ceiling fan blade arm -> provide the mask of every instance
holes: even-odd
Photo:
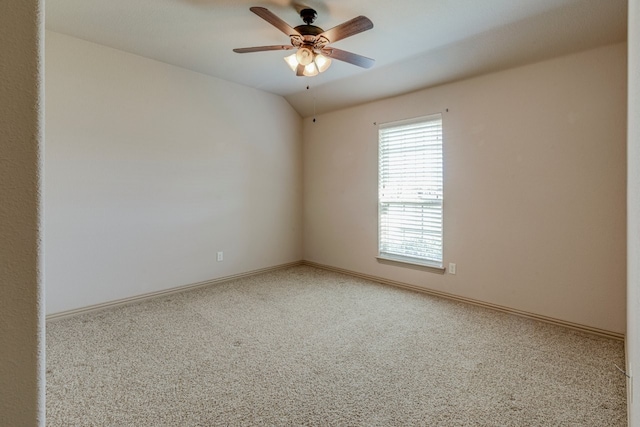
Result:
[[[359,16],[354,18],[328,30],[320,34],[319,37],[324,37],[332,43],[368,30],[373,28],[373,22],[364,16]]]
[[[289,50],[293,49],[293,46],[289,45],[272,45],[270,46],[262,46],[242,48],[237,48],[233,49],[234,52],[239,53],[249,53],[266,51]]]
[[[262,7],[251,7],[250,10],[257,15],[277,28],[282,32],[288,36],[296,35],[300,35],[300,33],[284,21],[274,14],[267,9]]]
[[[339,49],[330,47],[322,50],[322,54],[327,56],[332,59],[334,59],[345,62],[364,68],[371,68],[375,64],[375,60],[373,59],[356,54]]]

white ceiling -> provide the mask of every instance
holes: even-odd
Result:
[[[320,113],[484,73],[626,40],[627,28],[627,0],[350,0],[301,0],[297,3],[288,0],[47,0],[45,20],[47,29],[143,56],[283,96],[304,117]],[[374,22],[373,29],[335,43],[335,47],[376,59],[376,65],[368,70],[337,61],[324,73],[315,77],[296,77],[282,59],[290,52],[278,51],[243,54],[233,53],[232,48],[290,43],[285,35],[248,10],[250,6],[264,6],[293,26],[303,24],[295,9],[302,4],[319,12],[315,24],[326,30],[359,15],[365,15]]]

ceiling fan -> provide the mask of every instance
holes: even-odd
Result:
[[[277,16],[265,8],[261,7],[250,7],[251,11],[290,37],[291,45],[274,45],[232,49],[237,53],[247,53],[278,50],[297,50],[294,54],[284,58],[297,76],[314,76],[326,70],[331,65],[331,58],[365,68],[370,68],[375,63],[373,59],[331,47],[330,44],[373,28],[373,24],[366,16],[359,16],[343,23],[326,31],[312,24],[317,16],[316,11],[310,8],[305,8],[300,11],[300,16],[305,24],[293,28]]]

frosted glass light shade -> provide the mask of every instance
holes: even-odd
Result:
[[[295,53],[291,55],[284,58],[284,59],[292,70],[292,71],[296,72],[298,66],[298,62],[296,58],[296,53]]]
[[[330,67],[331,63],[331,59],[323,55],[319,54],[317,54],[314,59],[314,61],[317,67],[319,72],[321,73],[323,72]]]
[[[300,47],[296,53],[296,58],[299,64],[306,66],[312,63],[314,59],[314,52],[310,49],[306,47]]]
[[[305,66],[303,73],[304,76],[310,76],[308,77],[314,76],[318,74],[318,69],[315,63],[311,61],[311,63]]]

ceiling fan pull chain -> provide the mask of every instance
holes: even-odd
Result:
[[[314,94],[313,96],[313,123],[317,122],[316,121],[316,98]],[[310,86],[308,84],[306,88],[308,90],[310,90]]]

